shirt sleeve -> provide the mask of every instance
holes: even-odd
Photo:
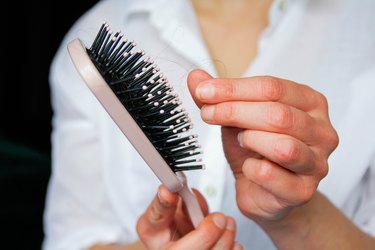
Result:
[[[108,194],[103,175],[104,167],[102,163],[103,148],[98,131],[100,124],[98,114],[100,112],[98,103],[80,78],[69,57],[64,43],[53,62],[51,69],[50,78],[52,106],[54,111],[52,141],[52,173],[48,189],[44,218],[45,237],[43,246],[45,250],[60,249],[75,250],[88,248],[96,244],[103,243],[123,242],[124,232],[109,201]]]
[[[80,77],[69,56],[66,45],[72,40],[78,37],[86,44],[92,42],[99,26],[105,20],[115,24],[121,24],[124,10],[121,6],[126,6],[127,1],[111,0],[113,1],[100,1],[83,15],[71,28],[65,37],[51,65],[50,75],[51,102],[53,110],[53,128],[51,140],[52,146],[52,172],[47,193],[44,215],[44,232],[45,236],[42,248],[46,250],[76,250],[86,249],[97,244],[115,243],[124,244],[136,240],[134,225],[136,221],[135,213],[129,215],[129,210],[133,209],[138,213],[144,210],[129,206],[131,198],[126,193],[122,192],[120,197],[128,197],[125,199],[121,198],[121,205],[118,205],[113,197],[113,180],[108,178],[108,172],[117,177],[117,172],[112,170],[113,162],[108,162],[108,156],[114,148],[109,148],[107,141],[113,138],[103,138],[108,131],[112,132],[113,128],[108,128],[107,114]],[[129,162],[129,156],[134,153],[127,148],[121,148],[121,156]],[[119,183],[126,183],[124,190],[132,184],[122,178]]]

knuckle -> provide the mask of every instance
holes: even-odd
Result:
[[[294,124],[294,116],[293,112],[289,106],[281,104],[271,103],[268,109],[268,119],[271,126],[281,129],[290,129]]]
[[[261,161],[255,169],[254,174],[255,172],[255,177],[259,182],[257,183],[261,183],[271,181],[273,177],[273,168],[271,164],[269,162],[265,161]]]
[[[338,134],[336,130],[332,128],[327,136],[327,145],[329,145],[329,148],[331,152],[338,146],[339,142],[339,138]]]
[[[146,239],[146,236],[148,232],[148,227],[145,225],[144,220],[144,216],[142,216],[137,222],[136,226],[136,230],[139,237],[142,241]]]
[[[315,94],[316,92],[316,98],[318,106],[321,106],[324,110],[328,110],[328,101],[326,97],[321,93],[316,91]]]
[[[220,87],[220,93],[224,99],[229,99],[229,100],[236,95],[237,91],[237,85],[234,81],[233,79],[227,79],[227,81],[223,83]]]
[[[335,149],[336,149],[339,143],[339,137],[337,131],[333,128],[331,124],[329,122],[328,126],[327,124],[325,124],[319,128],[318,132],[320,136],[320,138],[319,136],[321,142],[322,148],[323,149],[326,151],[328,157]]]
[[[316,191],[316,187],[312,180],[308,179],[305,179],[301,185],[298,192],[299,192],[299,196],[298,199],[299,199],[298,203],[303,204],[305,204],[311,200]]]
[[[322,162],[320,166],[317,174],[319,179],[322,179],[328,175],[329,170],[329,166],[327,161],[326,160]]]
[[[229,102],[218,106],[217,111],[218,115],[218,119],[226,121],[228,123],[232,123],[236,122],[237,119],[238,109],[236,105],[233,103]]]
[[[277,78],[270,76],[266,76],[261,78],[260,83],[261,89],[261,93],[264,98],[268,100],[275,101],[279,100],[282,96],[283,92],[283,86],[281,81]]]
[[[275,143],[274,150],[275,155],[276,157],[280,162],[288,164],[296,162],[298,160],[300,153],[301,150],[299,145],[294,141],[290,139],[282,139]]]
[[[319,181],[328,175],[329,170],[329,166],[327,158],[324,154],[320,153],[319,152],[316,156],[315,154],[315,161],[316,163],[314,167],[313,174],[315,177],[315,179],[319,180]]]

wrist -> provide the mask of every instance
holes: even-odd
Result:
[[[314,207],[318,198],[319,194],[318,191],[309,202],[301,206],[295,207],[291,209],[281,216],[276,219],[268,220],[257,219],[255,221],[269,236],[277,247],[279,249],[303,249],[303,245],[309,238],[311,233],[314,211]]]

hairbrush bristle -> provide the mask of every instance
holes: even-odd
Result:
[[[130,41],[124,38],[122,33],[118,32],[113,34],[107,23],[103,23],[92,45],[87,51],[92,61],[114,93],[148,138],[166,162],[174,172],[185,170],[192,170],[205,168],[198,157],[202,152],[198,143],[197,135],[192,135],[187,133],[193,126],[186,110],[181,107],[182,103],[165,76],[161,73],[159,68],[154,64],[153,60],[146,56],[144,51],[133,51],[136,45],[134,41]]]

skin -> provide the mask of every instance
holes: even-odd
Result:
[[[194,229],[189,219],[185,208],[178,194],[169,192],[164,186],[160,186],[157,194],[137,223],[137,231],[141,241],[128,246],[118,245],[98,245],[90,249],[97,250],[156,249],[161,250],[165,249],[172,250],[208,249],[219,250],[241,250],[242,247],[240,243],[235,242],[236,228],[236,224],[235,220],[220,213],[214,213],[208,214],[208,207],[203,197],[197,190],[193,190],[197,198],[206,217],[194,231]]]
[[[222,77],[240,77],[244,73],[255,57],[257,53],[257,42],[261,33],[268,24],[268,11],[273,0],[204,0],[193,0],[192,2],[200,28],[202,36],[218,75]]]
[[[257,77],[237,79],[213,79],[204,72],[193,72],[189,78],[189,88],[201,111],[202,119],[208,123],[223,126],[222,135],[224,150],[237,182],[238,201],[241,209],[249,217],[255,220],[261,219],[274,220],[279,218],[289,211],[291,207],[300,205],[310,200],[319,182],[328,172],[327,158],[338,144],[337,135],[329,121],[327,103],[323,95],[306,86],[286,80],[269,77]],[[199,82],[199,76],[206,80]]]
[[[202,195],[195,190],[195,193],[199,200],[202,208],[206,216],[197,229],[193,230],[193,226],[187,216],[187,213],[178,195],[171,193],[163,186],[158,189],[158,193],[146,211],[139,220],[137,226],[137,231],[142,242],[146,244],[147,249],[202,249],[242,249],[242,247],[234,242],[236,229],[236,224],[233,218],[227,217],[220,213],[216,213],[208,214],[208,207]]]
[[[202,119],[208,123],[222,126],[222,140],[226,157],[236,180],[237,204],[243,214],[260,225],[273,241],[277,249],[373,249],[375,239],[358,228],[349,220],[325,197],[316,190],[320,181],[328,172],[328,157],[338,144],[338,137],[329,120],[327,100],[322,94],[305,85],[282,79],[266,76],[243,78],[213,78],[204,71],[196,70],[190,73],[188,80],[189,89],[196,103],[201,109]]]

